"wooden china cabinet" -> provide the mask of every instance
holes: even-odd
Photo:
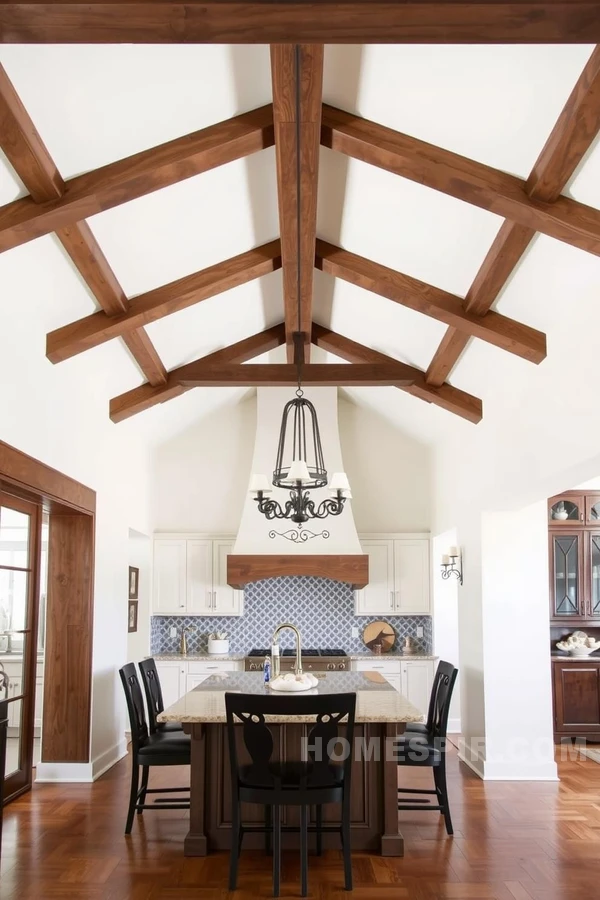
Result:
[[[550,551],[550,621],[552,646],[560,638],[575,630],[582,629],[597,637],[600,626],[600,493],[588,493],[581,491],[571,491],[552,498],[548,502],[549,547]],[[556,741],[568,738],[582,738],[600,743],[600,657],[595,654],[580,660],[558,655],[552,658],[552,673],[554,712],[554,735]]]
[[[587,493],[580,491],[572,491],[552,498],[548,502],[550,565],[550,619],[553,624],[600,625],[600,493]]]

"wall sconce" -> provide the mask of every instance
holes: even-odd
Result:
[[[443,579],[446,580],[453,574],[458,578],[461,585],[463,584],[463,579],[462,562],[459,548],[454,546],[449,548],[449,553],[442,556],[442,570],[441,574]]]

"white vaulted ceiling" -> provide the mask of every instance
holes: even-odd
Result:
[[[269,49],[265,46],[1,46],[0,59],[65,180],[272,101]],[[478,161],[526,178],[593,48],[589,46],[413,46],[332,46],[325,49],[324,101]],[[97,215],[87,221],[129,298],[267,242],[279,235],[275,156],[271,148]],[[464,297],[503,220],[499,216],[321,147],[317,235],[336,245]],[[280,271],[148,325],[147,331],[167,369],[174,368],[283,320]],[[315,272],[314,320],[350,338],[425,370],[446,330],[443,324],[320,272]],[[549,238],[537,236],[494,308],[548,334],[548,356],[557,351],[557,337],[572,327],[568,309],[600,279],[599,258]],[[43,334],[93,312],[98,306],[56,239],[51,235],[0,254],[1,292],[12,291],[22,312],[36,318],[35,352],[43,354]],[[472,341],[450,378],[452,384],[483,399],[486,418],[507,401],[502,385],[524,378],[534,392],[545,370],[481,341]],[[448,430],[462,432],[478,427],[392,388],[361,388],[347,392],[358,403],[368,403],[424,442],[439,441]],[[161,440],[221,403],[242,395],[241,389],[197,389],[115,426]],[[118,339],[58,364],[74,373],[95,373],[107,401],[145,380]],[[600,207],[600,151],[596,143],[565,193],[596,208]],[[27,193],[0,153],[0,205]]]

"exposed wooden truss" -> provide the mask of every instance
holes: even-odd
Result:
[[[600,12],[594,0],[391,0],[321,0],[317,6],[306,0],[186,0],[182,2],[150,0],[125,3],[96,1],[84,4],[76,0],[34,3],[5,2],[0,5],[0,41],[31,43],[283,43],[303,42],[340,43],[510,43],[600,42]]]
[[[281,267],[280,244],[277,240],[138,296],[131,300],[121,314],[109,316],[102,312],[98,312],[51,332],[47,337],[47,356],[53,362],[59,362],[116,337],[128,334],[133,330],[276,270]]]
[[[66,190],[66,185],[19,98],[3,67],[0,64],[0,146],[30,194],[32,203],[42,204],[61,198]],[[126,309],[127,304],[124,292],[86,222],[82,221],[57,229],[57,236],[107,317],[116,315]],[[140,327],[124,336],[125,343],[145,376],[152,385],[166,382],[166,371],[147,333]]]
[[[294,359],[293,334],[303,333],[304,358],[307,363],[310,358],[310,335],[312,316],[313,275],[315,252],[318,179],[323,77],[324,45],[307,45],[273,44],[271,48],[271,59],[279,215],[283,277],[283,293],[288,363]]]
[[[525,185],[525,191],[529,197],[551,203],[558,198],[600,130],[600,47],[596,47],[575,86]],[[535,234],[532,228],[507,220],[503,224],[469,290],[464,302],[465,310],[483,316],[492,306]],[[440,386],[446,380],[467,344],[470,336],[449,327],[427,370],[427,382]]]
[[[317,244],[316,264],[322,271],[345,280],[365,289],[450,325],[468,335],[477,337],[533,362],[540,363],[546,356],[546,336],[535,330],[496,313],[490,313],[484,317],[464,311],[462,299],[433,286],[369,260],[319,240]]]
[[[518,178],[322,103],[323,46],[308,43],[297,47],[274,43],[271,53],[274,103],[64,182],[5,73],[0,68],[0,145],[31,195],[0,208],[0,252],[54,231],[102,308],[99,312],[53,331],[47,338],[47,356],[55,363],[116,337],[123,337],[148,382],[110,401],[110,417],[117,422],[198,386],[276,384],[295,384],[293,333],[302,330],[303,382],[315,384],[361,385],[390,384],[475,423],[482,418],[481,400],[446,383],[446,378],[470,338],[476,337],[538,364],[546,355],[544,334],[489,310],[536,231],[600,256],[600,212],[560,194],[600,129],[600,49],[595,49],[527,181]],[[270,146],[276,145],[281,238],[131,299],[126,297],[84,218]],[[319,143],[503,216],[505,221],[465,299],[315,238]],[[284,323],[167,373],[143,327],[153,321],[283,267]],[[312,266],[449,325],[448,330],[426,373],[312,323]],[[106,4],[96,2],[91,21],[87,7],[71,20],[74,35],[84,20],[106,36],[113,25],[103,18]],[[309,364],[311,341],[353,364],[324,366]],[[288,364],[242,364],[285,342]],[[161,4],[137,3],[141,21],[151,5],[159,17],[148,21],[149,35],[164,11]],[[0,9],[0,41],[8,6],[18,20],[20,4],[5,4]],[[43,28],[37,12],[48,5],[31,5],[30,27]],[[65,10],[64,24],[74,14],[75,4],[52,4]],[[421,12],[439,7],[439,3],[413,3]],[[268,16],[279,4],[271,1],[264,6],[258,3]],[[302,0],[291,0],[285,10],[302,7]],[[185,7],[193,18],[198,6],[193,2]],[[355,0],[354,10],[364,7],[362,0]],[[443,9],[459,9],[449,0]],[[210,1],[202,6],[217,13]],[[298,292],[298,264],[302,279]]]
[[[14,247],[73,223],[273,145],[272,105],[268,105],[150,149],[69,180],[62,195],[40,206],[30,197],[17,200],[0,208],[0,251]]]

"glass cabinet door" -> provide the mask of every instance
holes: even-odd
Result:
[[[554,534],[552,538],[552,561],[553,615],[557,617],[577,617],[583,615],[582,601],[581,566],[582,542],[583,534]]]
[[[553,524],[580,524],[584,519],[584,498],[566,498],[552,498],[549,502],[548,510],[549,512],[549,521]]]
[[[589,575],[590,579],[589,588],[590,593],[589,608],[590,615],[594,617],[600,617],[600,532],[596,533],[592,532],[589,536],[590,541],[589,548]]]
[[[586,497],[586,524],[595,525],[600,527],[600,495],[591,495]]]

